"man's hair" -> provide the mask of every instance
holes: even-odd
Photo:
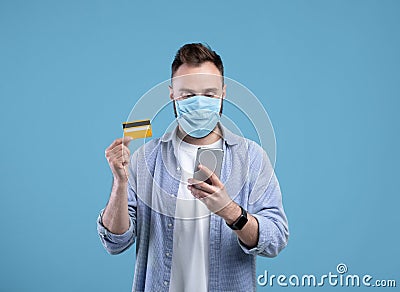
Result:
[[[219,70],[222,76],[224,76],[224,70],[222,61],[220,56],[214,51],[213,51],[209,45],[201,43],[189,43],[191,44],[186,44],[181,47],[177,52],[173,61],[171,71],[171,79],[175,73],[182,64],[187,64],[193,66],[199,66],[203,63],[208,61],[213,63]]]

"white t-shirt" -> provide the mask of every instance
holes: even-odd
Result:
[[[181,180],[178,192],[178,197],[175,214],[175,222],[173,238],[173,249],[170,288],[169,292],[201,292],[208,291],[209,259],[209,228],[210,212],[204,203],[193,197],[187,186],[187,179],[193,176],[193,172],[195,164],[196,155],[198,147],[217,148],[222,148],[222,139],[208,145],[193,145],[176,138],[176,143],[178,159],[182,172]]]

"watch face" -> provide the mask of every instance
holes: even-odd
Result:
[[[240,217],[238,222],[234,225],[236,225],[235,227],[238,229],[236,230],[241,230],[248,221],[247,217],[243,216],[245,215],[240,215],[242,216]]]
[[[241,230],[248,221],[247,217],[247,213],[241,206],[242,213],[238,220],[231,225],[228,225],[231,229],[236,230]]]

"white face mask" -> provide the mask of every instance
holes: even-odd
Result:
[[[208,135],[212,131],[213,131],[220,119],[220,113],[222,98],[216,98],[199,95],[195,95],[195,96],[181,100],[176,100],[177,120],[182,129],[189,135],[196,138],[202,138]]]

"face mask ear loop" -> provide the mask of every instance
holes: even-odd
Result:
[[[177,118],[180,118],[181,116],[179,109],[179,106],[177,101],[175,100],[174,99],[174,103],[176,115]]]
[[[179,111],[177,109],[177,99],[176,101],[175,96],[172,100],[174,109],[175,117],[175,118],[179,118],[180,117],[179,115]]]
[[[221,95],[220,100],[220,102],[219,115],[222,116],[223,104],[223,98],[224,100],[223,95]]]

